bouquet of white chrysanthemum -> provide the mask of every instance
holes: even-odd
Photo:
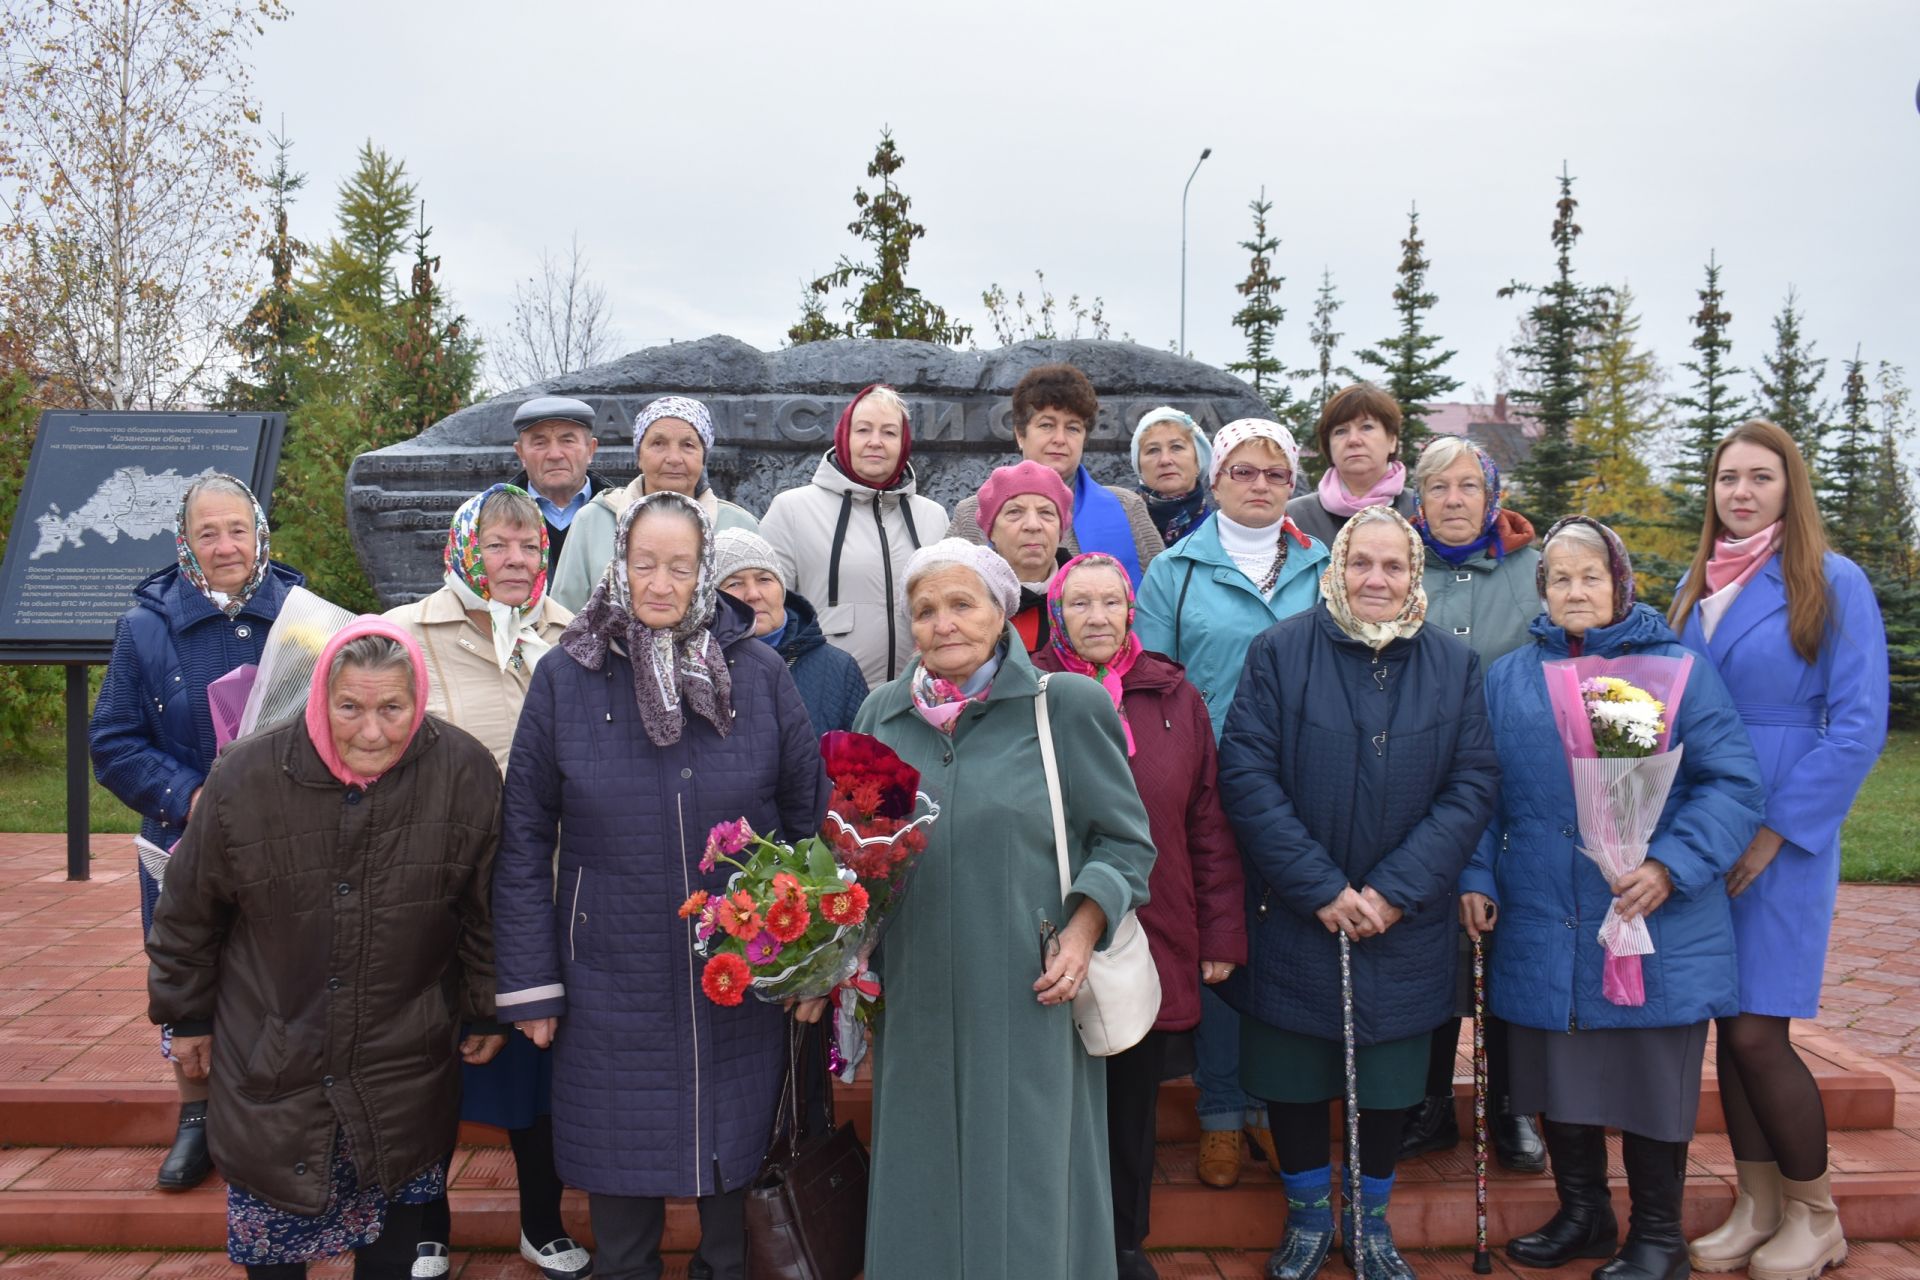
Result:
[[[1566,755],[1576,800],[1581,852],[1597,864],[1610,886],[1643,863],[1682,760],[1682,745],[1669,746],[1671,724],[1691,668],[1691,657],[1628,656],[1614,659],[1586,657],[1543,664],[1549,698]],[[1644,918],[1622,919],[1616,905],[1609,908],[1597,935],[1607,953],[1602,988],[1609,1001],[1626,1007],[1645,1004],[1645,992],[1639,957],[1655,950]]]

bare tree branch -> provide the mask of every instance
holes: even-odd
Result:
[[[605,289],[587,277],[588,263],[575,234],[570,240],[564,259],[542,250],[537,273],[516,285],[512,317],[506,329],[488,342],[497,374],[506,386],[517,387],[542,381],[604,361],[617,353],[617,331],[612,327]]]

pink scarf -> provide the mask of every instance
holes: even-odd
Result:
[[[1705,577],[1710,593],[1716,593],[1735,583],[1743,587],[1761,570],[1777,549],[1781,526],[1777,521],[1745,538],[1737,539],[1723,537],[1716,542],[1705,568]]]
[[[322,650],[313,672],[305,714],[305,727],[315,750],[332,775],[345,785],[366,788],[378,779],[354,774],[341,758],[335,746],[329,714],[329,672],[335,655],[350,641],[366,635],[381,635],[401,643],[407,651],[412,667],[414,688],[414,711],[408,734],[408,743],[416,735],[425,718],[429,690],[424,655],[409,632],[380,616],[361,614],[332,637]]]
[[[1318,494],[1322,507],[1331,514],[1346,518],[1350,518],[1366,507],[1376,505],[1390,507],[1405,488],[1406,472],[1402,462],[1393,461],[1365,495],[1354,497],[1349,495],[1335,468],[1329,466],[1319,483]]]
[[[1113,556],[1095,552],[1075,556],[1057,571],[1048,587],[1047,602],[1051,622],[1050,646],[1066,671],[1088,676],[1098,681],[1107,692],[1120,716],[1128,757],[1135,755],[1135,742],[1123,708],[1123,677],[1131,668],[1145,647],[1133,629],[1135,606],[1133,586],[1124,569]],[[1125,638],[1121,647],[1106,664],[1097,666],[1083,658],[1072,646],[1063,615],[1062,596],[1067,579],[1075,568],[1085,563],[1106,564],[1114,568],[1124,585],[1128,603]]]

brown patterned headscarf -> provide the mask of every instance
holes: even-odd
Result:
[[[1331,558],[1320,579],[1320,591],[1337,625],[1350,637],[1378,651],[1396,639],[1412,638],[1422,626],[1427,610],[1427,599],[1423,588],[1424,548],[1421,538],[1412,525],[1390,506],[1377,505],[1363,508],[1346,522],[1332,543]],[[1347,595],[1346,574],[1350,545],[1358,528],[1375,523],[1390,523],[1403,534],[1409,549],[1409,590],[1398,615],[1382,623],[1362,620],[1353,611]]]

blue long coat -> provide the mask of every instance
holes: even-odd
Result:
[[[1695,658],[1671,738],[1686,749],[1648,853],[1671,873],[1673,894],[1646,919],[1656,952],[1641,959],[1647,1002],[1637,1007],[1614,1005],[1602,993],[1604,954],[1596,933],[1614,896],[1598,867],[1579,850],[1574,791],[1547,697],[1541,664],[1570,656],[1566,633],[1543,614],[1532,624],[1533,643],[1494,662],[1486,683],[1486,698],[1503,780],[1496,813],[1460,882],[1460,890],[1485,894],[1500,906],[1489,990],[1494,1013],[1512,1023],[1547,1030],[1684,1026],[1738,1011],[1733,929],[1723,876],[1759,828],[1764,799],[1753,750],[1725,686],[1710,664]],[[1629,653],[1678,657],[1687,653],[1657,611],[1639,604],[1622,622],[1585,633],[1584,654],[1611,657]]]
[[[203,785],[217,753],[206,686],[239,666],[258,662],[269,631],[290,589],[306,581],[299,572],[274,561],[256,592],[231,620],[173,566],[153,573],[134,588],[135,605],[117,622],[113,649],[89,728],[89,747],[96,779],[142,818],[141,836],[168,850],[181,836],[193,791]]]
[[[1187,677],[1205,700],[1216,742],[1222,737],[1251,641],[1279,620],[1312,608],[1318,599],[1318,579],[1330,553],[1317,539],[1304,548],[1294,541],[1272,596],[1266,600],[1221,546],[1216,511],[1173,547],[1155,557],[1138,592],[1135,630],[1146,648],[1172,658],[1186,668]]]
[[[677,743],[657,748],[647,736],[636,703],[631,664],[616,651],[594,672],[556,646],[536,667],[511,749],[493,891],[498,1013],[503,1023],[557,1016],[552,1105],[557,1170],[568,1185],[620,1197],[708,1195],[739,1188],[757,1172],[767,1146],[784,1060],[783,1012],[751,996],[733,1009],[716,1006],[702,991],[691,922],[676,918],[676,908],[695,889],[722,890],[729,867],[703,874],[698,868],[711,826],[742,817],[757,831],[797,838],[816,832],[829,797],[815,733],[785,664],[770,647],[752,638],[751,610],[722,594],[712,629],[732,668],[732,730],[723,739],[705,719],[690,715]]]
[[[1740,1011],[1783,1017],[1816,1017],[1840,867],[1840,831],[1854,799],[1884,745],[1888,715],[1889,681],[1885,630],[1867,577],[1850,561],[1830,551],[1824,559],[1832,626],[1814,664],[1805,663],[1791,645],[1783,574],[1776,556],[1742,589],[1707,642],[1697,605],[1686,620],[1682,638],[1687,647],[1707,656],[1725,681],[1752,739],[1766,791],[1765,826],[1786,839],[1772,863],[1731,906],[1739,953]]]
[[[1462,641],[1427,627],[1376,652],[1341,631],[1323,604],[1271,627],[1253,642],[1221,746],[1220,790],[1245,862],[1250,960],[1223,984],[1223,999],[1271,1026],[1327,1040],[1341,1037],[1338,941],[1314,915],[1348,887],[1373,889],[1406,914],[1390,931],[1353,947],[1356,1029],[1359,1044],[1385,1043],[1430,1031],[1451,1016],[1456,958],[1455,883],[1493,810],[1499,779],[1484,707],[1478,658]]]

